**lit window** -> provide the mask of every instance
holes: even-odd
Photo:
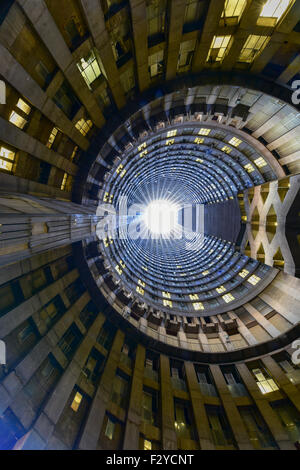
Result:
[[[198,300],[199,299],[198,294],[190,294],[189,296],[191,300]]]
[[[209,270],[207,270],[201,273],[203,274],[201,275],[206,276],[208,273],[209,275]]]
[[[108,192],[105,192],[103,199],[103,202],[108,202],[109,194]]]
[[[52,130],[47,143],[46,145],[50,150],[52,146],[57,135],[58,131],[58,130],[55,126]]]
[[[152,445],[151,441],[145,439],[144,442],[144,450],[152,450]]]
[[[116,265],[115,268],[119,275],[122,275],[122,271],[123,272],[119,265]]]
[[[193,303],[193,306],[194,310],[204,310],[204,307],[202,303],[200,302],[197,302]]]
[[[253,369],[252,371],[255,377],[258,387],[263,395],[280,389],[278,387],[272,378],[270,378],[263,373],[261,369]]]
[[[267,162],[261,157],[257,158],[259,159],[254,160],[255,165],[259,168],[263,167],[267,165]]]
[[[117,167],[116,172],[117,174],[121,174],[120,173],[123,168],[123,165],[121,164]]]
[[[137,285],[136,290],[139,294],[143,296],[144,294],[144,289],[142,289],[142,288],[138,286]]]
[[[75,395],[75,396],[71,405],[72,410],[76,412],[78,411],[79,407],[83,397],[78,391]]]
[[[275,20],[274,26],[277,22],[278,22],[286,11],[293,0],[267,0],[262,8],[260,15],[260,18],[274,18]],[[260,22],[258,19],[258,24],[260,24]]]
[[[12,172],[13,165],[15,158],[15,152],[12,151],[2,146],[0,148],[0,169],[3,170]]]
[[[208,135],[210,133],[211,129],[205,128],[201,128],[198,133],[200,135]]]
[[[127,268],[126,267],[125,263],[121,260],[119,261],[121,262],[119,262],[123,269]]]
[[[77,122],[75,126],[83,136],[86,136],[90,130],[92,128],[93,124],[91,120],[86,120],[82,118]]]
[[[172,130],[167,133],[167,137],[172,137],[177,135],[177,129],[173,130]]]
[[[228,154],[233,150],[231,148],[227,146],[223,146],[223,148],[221,150],[226,153]]]
[[[142,268],[144,271],[148,271],[148,268],[144,266],[142,266]]]
[[[146,149],[146,145],[147,145],[145,141],[143,144],[142,144],[138,147],[138,151],[140,151],[144,149],[145,147]]]
[[[233,146],[236,147],[238,147],[242,142],[243,141],[235,137],[233,137],[228,143]]]
[[[243,278],[245,278],[249,273],[250,272],[246,269],[243,269],[240,273],[239,271],[239,275]]]
[[[220,293],[227,291],[226,290],[226,289],[223,285],[217,288],[216,289],[217,292]]]
[[[105,432],[105,436],[109,439],[112,440],[114,435],[115,428],[115,424],[112,420],[108,418],[107,421]]]
[[[141,152],[139,156],[142,158],[144,156],[149,152],[146,150],[145,150]]]
[[[12,111],[9,118],[9,122],[10,122],[16,126],[22,130],[27,122],[27,120],[14,111]]]
[[[125,168],[120,174],[120,177],[123,178],[126,173],[126,172]]]
[[[214,36],[213,40],[212,41],[210,49],[208,54],[207,61],[216,62],[221,62],[224,58],[229,49],[231,41],[232,36],[228,35],[224,36]]]
[[[75,146],[73,150],[72,154],[70,158],[71,161],[73,161],[76,155],[78,150],[78,146]]]
[[[95,55],[94,51],[92,50],[89,55],[89,56],[85,58],[81,58],[80,62],[77,63],[77,66],[81,73],[81,74],[89,88],[91,89],[91,85],[95,80],[97,78],[101,75],[101,70],[98,62]]]
[[[250,284],[255,285],[262,279],[256,275],[253,274],[253,275],[249,277],[250,278],[246,280],[250,283]]]
[[[173,305],[171,300],[165,300],[164,298],[163,303],[164,304],[162,305],[167,306],[172,308],[172,304]]]
[[[60,188],[62,191],[65,190],[66,185],[67,181],[68,175],[67,173],[64,173],[63,179],[61,184],[61,188]]]
[[[249,163],[245,165],[244,166],[245,170],[246,169],[248,173],[250,173],[254,171],[254,167]]]
[[[234,296],[230,293],[226,294],[222,296],[223,300],[227,303],[232,302],[230,301],[234,300]]]
[[[146,285],[145,281],[144,283],[140,278],[138,281],[138,285],[142,286],[140,287],[145,287]]]
[[[244,62],[249,63],[253,62],[256,57],[261,53],[269,41],[271,37],[267,36],[249,35],[249,36],[244,45],[241,51],[238,61],[240,62]]]
[[[238,22],[243,12],[246,5],[246,0],[226,0],[225,3],[224,9],[222,13],[222,18],[233,18],[237,19],[237,23]]]
[[[203,163],[203,160],[199,158],[198,159],[197,157],[196,162],[201,163]]]
[[[166,141],[166,145],[170,145],[174,144],[175,140],[173,139],[169,139],[167,140]]]
[[[204,138],[202,138],[196,137],[194,141],[194,143],[199,144],[203,143],[204,142]]]
[[[26,114],[29,114],[31,110],[31,108],[25,101],[20,98],[18,101],[17,106],[20,109]]]
[[[168,292],[162,291],[162,295],[165,299],[166,298],[170,299],[171,298],[171,294]]]

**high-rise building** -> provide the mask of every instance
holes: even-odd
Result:
[[[300,449],[300,238],[300,0],[1,0],[0,9],[0,449],[193,450],[238,449]]]

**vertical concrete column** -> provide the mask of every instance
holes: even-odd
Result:
[[[145,357],[146,352],[144,347],[139,344],[137,348],[132,381],[128,414],[126,424],[123,448],[127,450],[137,450],[139,447],[139,430],[141,419],[143,392],[143,380]]]
[[[204,403],[197,379],[193,363],[191,362],[185,362],[184,364],[185,368],[187,383],[193,410],[194,419],[197,431],[200,447],[203,450],[211,450],[215,448],[211,434],[208,420],[205,409]]]
[[[275,379],[278,383],[281,389],[285,392],[288,397],[300,412],[300,395],[297,386],[292,383],[280,367],[270,355],[266,357],[262,358],[262,361]]]
[[[244,339],[249,345],[253,345],[257,344],[257,340],[256,339],[249,330],[234,312],[228,312],[228,316],[229,315],[231,319],[235,319],[237,323],[239,332]]]
[[[276,337],[280,335],[281,333],[278,329],[269,322],[257,309],[247,302],[244,306],[244,307],[255,319],[260,326],[272,336],[270,337]]]
[[[212,374],[220,396],[223,405],[229,422],[231,426],[234,436],[240,450],[253,450],[253,446],[250,440],[245,426],[232,396],[228,388],[220,367],[217,365],[211,365],[210,368]]]
[[[79,449],[91,450],[96,449],[100,434],[105,413],[110,397],[116,371],[120,358],[121,351],[124,340],[124,333],[118,330],[115,337],[102,375],[101,380],[91,406],[87,421],[81,438],[79,444]]]
[[[162,429],[162,448],[166,450],[173,450],[177,449],[177,436],[176,436],[174,423],[175,421],[174,402],[173,395],[170,372],[169,357],[160,354],[160,372],[161,394],[161,407]]]
[[[261,394],[258,388],[255,380],[251,374],[246,364],[237,364],[237,368],[243,381],[246,386],[256,405],[264,419],[280,449],[287,450],[295,450],[294,445],[290,441],[288,435],[282,425],[278,417],[270,405],[267,396]]]

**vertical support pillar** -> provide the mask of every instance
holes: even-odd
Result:
[[[139,344],[137,348],[132,381],[128,414],[126,424],[124,440],[123,449],[128,450],[137,450],[139,446],[139,431],[141,418],[143,391],[143,378],[145,359],[145,348]]]
[[[175,420],[174,403],[171,380],[170,374],[169,357],[162,355],[160,357],[160,372],[161,394],[161,407],[162,429],[162,448],[166,450],[177,450],[177,438],[174,425]]]

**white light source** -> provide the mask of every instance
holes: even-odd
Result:
[[[150,202],[146,208],[143,215],[143,219],[147,228],[154,234],[161,235],[167,235],[171,233],[178,225],[178,211],[179,209],[177,205],[167,200],[155,200]]]

